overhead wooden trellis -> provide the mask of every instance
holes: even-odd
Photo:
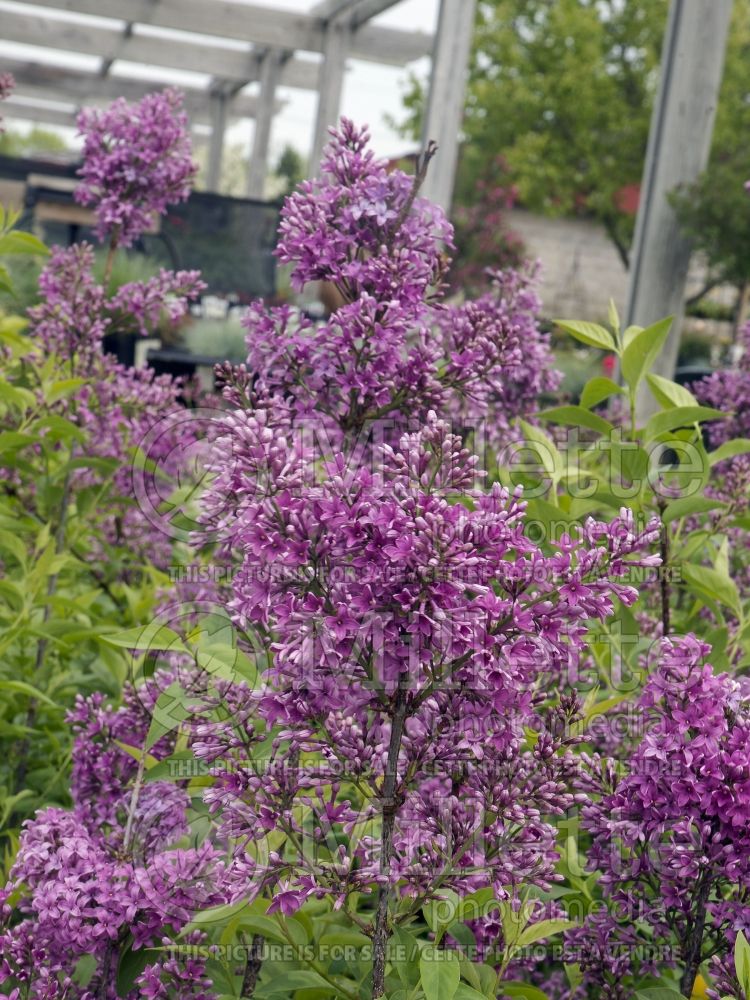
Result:
[[[319,97],[310,164],[317,163],[330,126],[338,119],[347,58],[401,66],[426,55],[433,55],[431,135],[442,147],[442,166],[431,185],[430,196],[447,205],[452,190],[475,0],[442,0],[437,38],[426,32],[405,31],[371,24],[372,19],[401,0],[321,0],[308,13],[300,14],[236,0],[34,0],[34,4],[12,3],[0,10],[0,39],[95,58],[93,69],[67,68],[27,60],[0,58],[0,67],[12,71],[18,84],[4,114],[54,124],[73,124],[78,107],[122,95],[133,101],[154,87],[153,83],[110,73],[116,61],[207,75],[208,83],[180,84],[186,93],[186,106],[193,123],[211,128],[207,179],[209,190],[218,189],[226,125],[231,118],[255,118],[255,132],[247,179],[248,196],[263,197],[273,118],[281,106],[276,94],[279,86],[317,90]],[[258,97],[241,93],[252,82],[259,82]],[[90,22],[74,15],[95,16]]]

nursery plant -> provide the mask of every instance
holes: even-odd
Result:
[[[750,441],[738,436],[744,373],[732,393],[693,395],[651,371],[670,324],[622,330],[614,307],[607,327],[565,319],[560,325],[579,341],[619,356],[622,384],[598,376],[587,383],[579,405],[540,410],[538,399],[559,383],[529,269],[495,272],[489,293],[456,305],[443,296],[453,233],[441,210],[419,196],[435,148],[429,146],[410,177],[374,157],[366,131],[343,119],[326,151],[319,180],[303,182],[284,204],[277,251],[299,289],[312,280],[335,283],[345,304],[318,326],[287,307],[253,306],[246,321],[247,362],[217,370],[223,398],[203,407],[207,479],[189,537],[152,515],[176,502],[151,486],[121,517],[92,498],[87,521],[78,508],[88,489],[112,489],[114,510],[131,497],[119,479],[130,446],[135,470],[175,470],[194,442],[177,420],[169,449],[149,432],[175,400],[171,382],[159,396],[124,392],[130,376],[103,358],[97,345],[107,324],[148,318],[166,296],[190,292],[174,275],[114,300],[91,277],[87,250],[53,253],[29,328],[74,384],[56,401],[72,442],[53,447],[54,470],[71,468],[62,530],[62,488],[47,509],[31,487],[33,462],[49,450],[45,436],[17,447],[19,487],[48,529],[59,582],[24,627],[50,633],[45,607],[81,628],[77,586],[94,567],[91,653],[69,721],[70,749],[69,797],[37,794],[18,841],[11,839],[0,943],[4,995],[15,998],[241,998],[440,1000],[480,998],[688,998],[708,985],[716,997],[746,998],[749,983],[746,816],[750,784],[749,756],[746,459]],[[130,132],[123,108],[91,129],[104,236],[114,249],[130,235],[117,159],[147,150],[132,168],[148,177],[157,135],[168,139],[179,163],[156,177],[181,198],[184,160],[173,98],[148,103],[149,113],[170,115],[170,128]],[[95,399],[144,404],[112,450],[113,409],[96,410]],[[9,385],[32,392],[25,339],[8,356]],[[636,395],[647,385],[659,409],[644,427],[636,424]],[[53,680],[60,672],[49,641],[40,660]],[[124,692],[102,678],[113,663]],[[65,325],[70,300],[83,310]],[[146,568],[153,557],[169,574]]]
[[[24,316],[0,315],[3,368],[0,383],[0,555],[3,567],[0,596],[2,666],[0,670],[0,816],[7,859],[11,859],[20,821],[42,805],[69,802],[68,781],[71,741],[65,714],[79,694],[101,691],[118,698],[129,667],[126,656],[103,642],[103,636],[152,617],[165,576],[156,568],[171,561],[172,543],[150,523],[136,500],[131,464],[132,450],[151,426],[177,408],[180,383],[116,364],[102,349],[102,336],[113,330],[149,331],[165,312],[176,318],[185,313],[187,298],[200,289],[198,274],[163,272],[147,280],[124,283],[110,296],[94,277],[94,248],[84,244],[49,251],[34,236],[13,228],[18,216],[4,213],[0,215],[0,258],[22,254],[46,260],[39,279],[39,303]],[[164,137],[163,120],[172,121],[176,111],[171,103],[161,105],[161,121],[152,100],[153,128]],[[116,223],[108,254],[111,269],[120,237]],[[161,462],[159,475],[178,474],[178,465]],[[14,298],[7,271],[0,266],[0,279]],[[174,444],[166,434],[159,441],[166,454]],[[121,211],[128,210],[128,194],[119,192]],[[145,476],[146,488],[165,489]]]

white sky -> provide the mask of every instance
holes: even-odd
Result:
[[[429,59],[425,58],[404,68],[385,66],[358,60],[349,60],[342,100],[342,113],[358,122],[370,124],[376,151],[382,155],[393,155],[404,151],[409,145],[385,123],[386,116],[403,117],[402,94],[411,69],[425,78],[429,71]],[[316,92],[280,87],[277,95],[287,103],[274,121],[271,145],[272,163],[286,144],[291,144],[306,155],[310,150],[317,99]],[[371,23],[406,30],[434,32],[437,20],[438,0],[402,0]],[[91,59],[57,51],[53,57],[49,51],[0,41],[0,72],[3,65],[3,56],[67,65],[72,68],[91,69]],[[115,67],[115,76],[125,69],[134,76],[152,78],[157,85],[185,83],[191,75],[164,69],[123,66]],[[253,0],[261,5],[283,10],[305,12],[312,6],[313,0]],[[227,143],[251,143],[253,122],[234,122],[227,132]],[[0,7],[18,10],[22,6],[17,0],[0,0]],[[70,142],[74,136],[73,130],[58,129]],[[22,122],[14,120],[8,123],[18,128]],[[252,85],[246,92],[253,93],[258,85]],[[54,12],[47,12],[47,16],[54,19]]]

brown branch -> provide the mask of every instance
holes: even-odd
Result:
[[[702,959],[702,948],[711,880],[709,871],[704,871],[699,878],[694,898],[693,919],[688,925],[687,939],[682,948],[682,957],[685,964],[685,968],[680,983],[680,989],[683,996],[688,997],[692,996],[695,982]]]
[[[260,934],[254,934],[251,942],[242,983],[240,996],[244,999],[253,997],[262,965],[262,953],[265,941],[264,936]]]
[[[390,870],[395,820],[399,805],[396,790],[399,758],[407,711],[406,674],[400,674],[394,700],[390,739],[381,799],[382,807],[382,822],[380,871],[383,881],[379,888],[373,936],[373,970],[372,993],[373,1000],[384,995],[385,964],[388,939],[388,905],[390,893]]]
[[[662,634],[665,639],[669,634],[671,627],[671,619],[670,604],[671,592],[669,576],[669,561],[670,557],[669,534],[669,527],[662,521],[667,502],[661,497],[658,502],[658,506],[662,519],[660,537],[660,550],[661,564],[659,568],[660,582]]]

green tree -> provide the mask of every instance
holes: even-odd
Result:
[[[554,215],[587,214],[602,222],[626,265],[633,228],[633,213],[623,201],[623,191],[640,183],[667,11],[667,0],[480,0],[464,127],[466,137],[457,184],[457,204],[471,202],[478,180],[487,178],[498,156],[502,156],[523,205],[533,210]],[[414,80],[406,97],[411,131],[417,128],[424,95],[421,86]]]
[[[291,193],[305,177],[305,164],[302,156],[292,145],[286,145],[282,151],[274,171],[274,175],[283,185],[281,195],[285,196]]]
[[[704,253],[709,267],[709,282],[702,295],[713,285],[728,283],[737,286],[736,328],[743,324],[750,306],[750,194],[745,189],[745,183],[750,177],[750,156],[746,139],[750,130],[750,9],[746,4],[735,4],[728,44],[724,75],[717,112],[711,155],[708,168],[695,185],[675,193],[673,200],[682,224],[691,237],[696,248]]]
[[[31,157],[46,154],[61,154],[72,153],[71,149],[64,139],[57,133],[46,129],[34,127],[26,133],[10,128],[0,135],[0,155],[14,156],[18,157],[27,156]]]

